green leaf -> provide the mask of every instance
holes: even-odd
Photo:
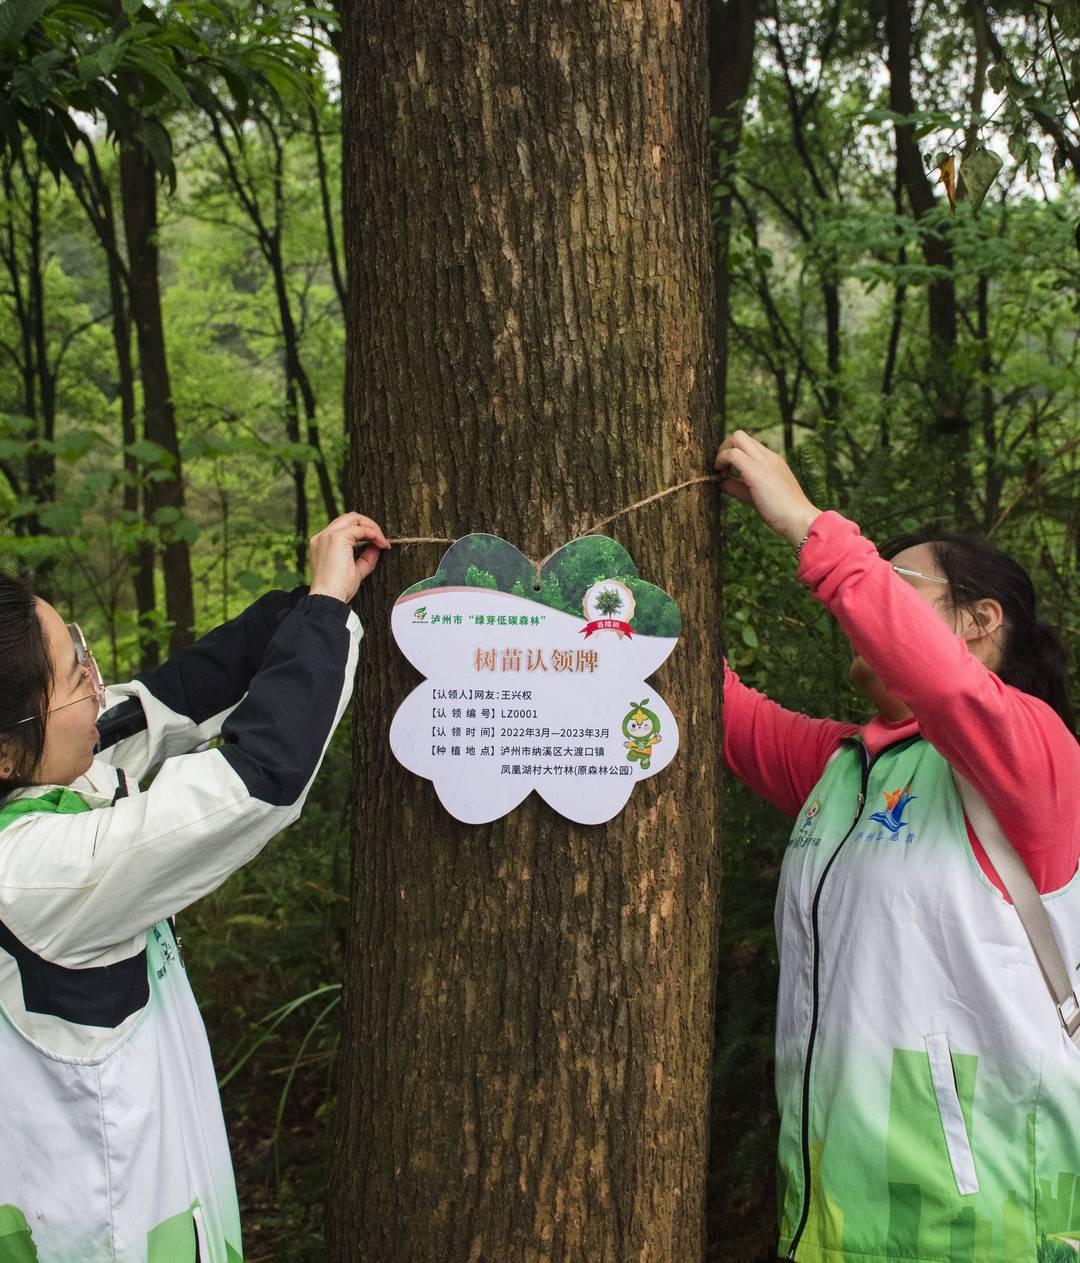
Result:
[[[126,450],[140,462],[147,465],[163,465],[171,462],[171,457],[168,451],[162,446],[150,440],[142,439],[127,445]]]
[[[77,72],[81,82],[87,83],[100,78],[106,78],[112,74],[125,54],[125,45],[121,42],[106,44],[77,61]]]
[[[274,924],[269,918],[261,914],[253,913],[235,913],[227,918],[225,922],[226,926],[236,926],[254,929],[272,929]]]
[[[47,0],[5,0],[0,6],[0,46],[14,46],[18,44],[34,24],[40,20],[46,7]]]
[[[265,590],[267,586],[265,579],[261,576],[249,571],[245,571],[238,575],[235,581],[238,586],[246,591],[255,592],[261,592]]]
[[[169,174],[172,168],[172,149],[170,136],[164,127],[155,119],[145,118],[138,123],[135,134],[137,139],[149,155],[158,174],[162,176]]]
[[[75,464],[98,442],[98,436],[94,431],[85,429],[74,429],[64,433],[57,446],[59,456],[65,462]]]
[[[1001,63],[996,63],[989,68],[987,75],[987,82],[992,91],[996,93],[1001,93],[1005,88],[1008,77],[1008,73],[1005,66]]]
[[[1001,169],[1004,161],[995,153],[980,146],[962,159],[958,175],[957,202],[968,202],[974,209],[978,209]]]
[[[180,521],[182,515],[180,510],[173,506],[162,506],[155,510],[152,515],[152,521],[158,525],[171,525]]]
[[[181,80],[165,59],[145,49],[145,47],[129,48],[124,59],[125,67],[136,71],[143,76],[157,82],[172,96],[179,101],[189,104],[190,98],[186,88]]]
[[[43,526],[53,534],[63,534],[75,530],[79,523],[80,515],[76,508],[67,504],[52,503],[41,507],[39,514],[39,518]]]
[[[741,637],[745,645],[751,649],[755,649],[759,647],[759,640],[753,627],[748,622],[741,627]]]

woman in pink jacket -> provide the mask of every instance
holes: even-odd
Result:
[[[779,1108],[780,1250],[787,1258],[833,1263],[880,1258],[1038,1263],[1080,1241],[1080,1051],[1070,1037],[1075,1000],[1059,1015],[1023,928],[968,816],[988,807],[1036,885],[1071,975],[1080,969],[1080,755],[1065,689],[1065,655],[1055,634],[1036,620],[1032,582],[1014,560],[982,540],[937,533],[911,536],[879,551],[843,516],[815,508],[781,458],[741,430],[726,438],[715,461],[727,493],[747,503],[796,549],[798,576],[838,621],[853,647],[852,678],[877,711],[863,726],[793,714],[725,673],[724,753],[730,770],[794,821],[781,873],[775,916],[781,964],[775,1057]]]

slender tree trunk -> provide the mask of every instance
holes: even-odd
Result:
[[[879,445],[883,450],[891,447],[891,426],[892,400],[905,310],[906,284],[898,280],[893,292],[891,321],[881,388],[882,403],[879,430]],[[898,222],[904,213],[902,178],[898,159],[894,187],[894,208]],[[897,265],[899,269],[905,268],[907,263],[906,245],[901,234],[897,255]]]
[[[712,141],[712,206],[715,261],[715,397],[722,433],[726,431],[726,392],[730,342],[731,282],[728,258],[734,201],[735,164],[741,143],[745,99],[751,82],[754,60],[754,38],[759,0],[710,0],[708,25],[710,114],[716,121],[717,132]]]
[[[990,279],[983,273],[978,279],[976,297],[977,338],[979,349],[979,368],[982,380],[979,389],[980,417],[983,441],[985,470],[981,528],[985,533],[990,530],[998,516],[1005,479],[1006,462],[998,448],[998,438],[994,392],[992,384],[993,360],[990,338]]]
[[[27,438],[36,442],[27,450],[21,479],[9,465],[6,476],[18,495],[18,486],[36,506],[34,511],[16,519],[15,534],[32,537],[50,534],[36,508],[50,505],[55,499],[56,462],[51,446],[55,433],[56,389],[47,349],[41,192],[42,165],[29,159],[25,150],[3,164],[3,185],[6,216],[0,248],[18,333],[18,372],[24,415],[34,426]],[[56,559],[43,556],[33,563],[31,578],[36,591],[48,600],[52,595],[51,578]],[[17,191],[14,168],[17,160],[20,178]]]
[[[940,276],[927,285],[929,344],[924,374],[934,418],[934,439],[940,444],[941,466],[950,490],[954,517],[960,525],[972,525],[972,485],[969,402],[970,374],[958,370],[956,360],[957,304],[950,233],[944,224],[921,237],[925,263],[942,271]],[[916,110],[912,87],[913,19],[911,0],[886,0],[885,11],[891,110],[910,117]],[[936,208],[936,200],[919,151],[913,123],[896,123],[895,130],[899,176],[916,218],[921,220]]]
[[[321,446],[316,398],[300,355],[300,337],[292,312],[292,305],[288,292],[279,230],[275,230],[267,239],[266,256],[273,277],[282,331],[289,433],[291,443],[305,441],[316,452],[315,469],[325,514],[329,520],[337,516],[337,505],[327,464]],[[301,517],[307,523],[308,511],[306,495],[306,464],[298,461],[297,512],[298,543],[301,549],[299,567],[301,573],[306,564],[308,531],[300,526]],[[307,434],[301,434],[298,408],[302,402]]]
[[[157,182],[152,163],[144,150],[132,141],[120,141],[120,182],[129,265],[131,313],[136,330],[143,395],[145,437],[163,448],[168,458],[160,470],[165,476],[148,484],[146,503],[151,524],[158,524],[158,509],[173,509],[184,515],[184,494],[181,459],[167,362],[160,293],[157,234]],[[163,526],[162,572],[164,580],[166,615],[172,624],[170,650],[191,642],[194,624],[194,607],[189,545],[175,530],[172,522]]]
[[[75,167],[72,182],[104,251],[110,299],[111,329],[117,368],[117,390],[120,402],[122,443],[124,448],[122,501],[125,523],[135,527],[142,519],[140,466],[130,448],[137,440],[136,417],[135,369],[131,348],[132,322],[128,294],[128,275],[120,250],[112,192],[99,164],[92,139],[85,137],[86,168]],[[129,552],[129,566],[139,625],[142,632],[139,667],[149,670],[159,662],[159,646],[156,637],[148,632],[153,627],[156,602],[154,578],[155,559],[153,544],[144,538],[134,543]]]
[[[124,448],[122,501],[125,523],[135,527],[141,520],[139,463],[129,449],[137,440],[134,366],[131,351],[131,318],[123,281],[111,258],[106,254],[111,306],[111,329],[117,365],[117,385],[121,414],[121,435]],[[149,541],[142,539],[134,543],[129,550],[129,566],[139,625],[142,632],[140,664],[142,671],[157,665],[159,658],[157,638],[147,632],[152,625],[156,604],[154,584],[154,548]]]
[[[264,254],[272,271],[282,330],[286,377],[291,406],[295,411],[297,396],[302,400],[306,425],[306,443],[316,452],[315,469],[327,519],[332,519],[338,514],[331,478],[321,446],[315,393],[301,359],[300,334],[294,318],[286,278],[282,244],[285,215],[284,180],[284,148],[276,127],[269,119],[264,119],[264,129],[271,142],[275,158],[273,169],[273,191],[274,213],[273,226],[269,231],[259,222]],[[307,535],[305,531],[299,538],[302,559],[299,568],[302,573],[306,560],[306,545]]]
[[[333,207],[341,190],[339,182],[335,181],[332,189],[330,176],[326,159],[318,103],[310,103],[308,112],[314,148],[322,211],[327,243],[327,253],[336,294],[343,313],[346,305],[346,288],[340,264]]]
[[[574,827],[533,796],[503,821],[469,828],[448,817],[430,787],[394,763],[386,738],[392,713],[417,680],[387,635],[390,604],[405,585],[435,572],[441,548],[398,548],[361,595],[368,636],[358,688],[351,917],[330,1220],[330,1257],[343,1263],[556,1263],[694,1263],[701,1259],[719,871],[717,830],[721,677],[715,487],[704,483],[624,516],[611,528],[648,578],[670,591],[683,609],[684,638],[656,680],[682,724],[682,749],[672,767],[638,787],[625,811],[606,827]],[[714,301],[707,192],[705,1],[538,0],[527,7],[496,0],[353,0],[343,5],[348,374],[354,499],[395,534],[451,536],[490,529],[538,558],[608,513],[709,468],[714,444],[710,328]]]
[[[922,239],[925,260],[928,265],[944,269],[948,273],[928,285],[928,317],[932,355],[942,355],[951,360],[956,341],[957,323],[955,285],[952,275],[951,244],[946,230],[926,233]],[[904,115],[913,115],[916,108],[911,85],[912,39],[912,14],[909,0],[887,0],[886,15],[890,85],[890,108]],[[900,178],[916,218],[921,219],[935,209],[936,199],[925,170],[912,123],[896,123],[895,130]]]
[[[314,464],[326,519],[333,519],[338,513],[333,483],[321,444],[317,400],[301,356],[300,332],[295,321],[286,275],[282,241],[285,227],[285,149],[276,124],[267,114],[260,114],[262,132],[273,154],[271,211],[269,215],[263,209],[257,187],[247,169],[243,145],[235,154],[219,118],[210,115],[210,127],[234,192],[254,228],[261,252],[271,272],[281,329],[285,385],[286,429],[290,444],[305,441],[315,452]],[[307,462],[294,459],[291,463],[294,491],[295,559],[300,574],[306,567],[309,530],[309,508],[306,488]],[[302,436],[299,410],[302,402],[307,434]],[[320,148],[319,167],[320,181],[325,175]],[[332,261],[336,270],[336,248],[331,241]]]

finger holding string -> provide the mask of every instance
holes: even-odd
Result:
[[[797,547],[804,541],[813,522],[822,512],[808,498],[784,458],[742,430],[736,430],[721,442],[714,464],[716,469],[724,475],[721,486],[723,492],[752,506],[765,524]]]

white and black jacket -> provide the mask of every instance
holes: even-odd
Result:
[[[41,786],[19,792],[0,807],[0,1137],[0,1255],[58,1263],[230,1263],[241,1258],[240,1227],[229,1152],[206,1034],[167,920],[221,883],[298,817],[331,735],[350,698],[362,630],[354,613],[334,598],[271,593],[161,667],[109,692],[98,755],[86,776],[69,787]],[[220,733],[221,746],[188,753]],[[137,782],[157,768],[153,783],[141,793]]]

